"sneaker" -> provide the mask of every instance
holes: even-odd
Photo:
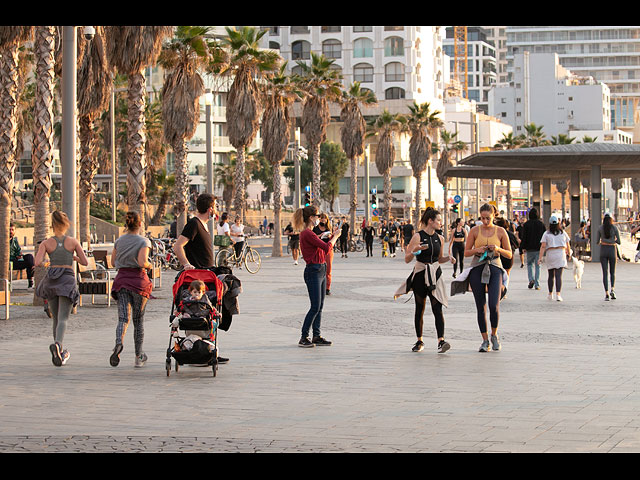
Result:
[[[135,366],[136,368],[140,368],[144,366],[145,365],[148,358],[146,354],[144,353],[143,353],[138,356],[136,356],[135,361]]]
[[[491,350],[491,346],[490,345],[489,340],[484,340],[479,349],[479,352],[488,352]]]
[[[229,358],[223,357],[218,356],[217,359],[217,363],[220,364],[225,364],[229,362]]]
[[[605,299],[603,300],[608,301],[610,300],[609,294],[605,294]]]
[[[534,287],[534,281],[530,281],[528,285],[528,288],[531,289]]]
[[[313,337],[312,342],[314,345],[321,346],[331,346],[332,344],[332,342],[325,339],[319,336],[317,337]]]
[[[315,346],[314,343],[311,342],[308,337],[304,337],[306,338],[301,338],[298,344],[299,347],[306,348],[311,348]]]
[[[298,260],[294,261],[294,265],[298,265],[298,261],[296,261]]]
[[[412,349],[413,352],[421,352],[424,348],[424,343],[420,340],[416,342]]]
[[[563,302],[563,299],[560,293],[557,293],[556,296],[556,300],[559,302]]]
[[[455,271],[452,276],[454,278],[456,278],[457,277]]]
[[[501,349],[501,345],[499,341],[499,339],[497,335],[491,335],[491,345],[492,345],[491,349],[494,351],[498,351]]]
[[[537,286],[535,286],[535,290],[540,290],[541,289],[539,285]]]
[[[52,362],[55,366],[59,367],[62,366],[62,356],[61,347],[59,343],[55,342],[55,343],[51,344],[49,348],[52,355]]]
[[[613,300],[617,299],[616,298],[616,296],[613,290],[611,290],[610,293],[610,298]]]
[[[549,293],[548,296],[548,300],[551,301],[553,300],[553,293]]]
[[[68,360],[70,357],[70,353],[66,349],[61,352],[61,365],[65,365]]]
[[[120,360],[119,356],[123,349],[123,345],[121,344],[117,344],[114,349],[112,354],[110,357],[110,365],[114,367],[118,366],[120,361]]]
[[[438,353],[444,353],[450,349],[450,344],[444,340],[441,340],[438,344]]]
[[[326,291],[326,295],[331,295],[330,291],[328,288]]]

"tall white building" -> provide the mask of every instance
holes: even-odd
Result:
[[[611,105],[612,115],[610,128],[615,129],[636,130],[635,139],[639,139],[640,115],[639,105],[640,99],[640,26],[507,26],[508,61],[511,62],[515,55],[525,52],[536,53],[557,53],[561,65],[578,75],[589,76],[608,85],[611,93]]]
[[[511,81],[509,85],[498,85],[489,92],[489,114],[498,118],[503,122],[513,126],[515,136],[525,133],[524,126],[531,123],[542,126],[547,138],[580,130],[609,131],[611,122],[610,95],[608,86],[589,77],[579,77],[559,64],[558,55],[553,53],[523,53],[514,55],[512,62]]]

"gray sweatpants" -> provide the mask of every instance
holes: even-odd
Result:
[[[48,299],[48,306],[53,318],[53,333],[54,341],[62,345],[67,323],[73,306],[72,301],[67,297],[61,296],[58,296]]]

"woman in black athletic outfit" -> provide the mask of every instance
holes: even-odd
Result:
[[[450,237],[452,240],[449,247],[449,256],[455,258],[456,261],[453,266],[453,278],[456,278],[456,268],[461,274],[464,266],[464,255],[466,236],[466,231],[461,223],[461,219],[457,218],[450,233]]]
[[[416,263],[413,271],[406,283],[396,293],[396,297],[413,289],[416,307],[414,319],[417,341],[412,350],[418,352],[423,350],[424,344],[422,340],[423,328],[423,317],[428,296],[435,319],[435,323],[438,339],[438,353],[445,353],[451,347],[444,339],[444,318],[442,307],[447,305],[447,296],[441,269],[438,264],[450,261],[455,264],[455,259],[449,256],[443,257],[443,237],[436,232],[441,226],[441,214],[430,206],[424,213],[421,219],[422,228],[412,238],[405,250],[405,263],[411,263],[415,257]]]

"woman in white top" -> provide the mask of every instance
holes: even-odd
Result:
[[[241,254],[245,239],[244,232],[244,226],[241,222],[241,216],[236,216],[234,224],[230,226],[230,236],[234,246],[236,257],[239,258]]]
[[[553,301],[553,295],[554,281],[555,279],[556,297],[556,301],[563,301],[561,294],[562,282],[562,273],[567,264],[567,257],[571,254],[570,239],[566,233],[560,229],[557,217],[551,216],[549,220],[549,230],[544,233],[541,239],[541,246],[538,264],[542,263],[543,256],[546,250],[546,262],[548,270],[548,288],[549,290],[548,299]]]

